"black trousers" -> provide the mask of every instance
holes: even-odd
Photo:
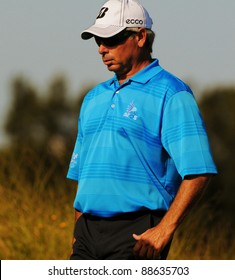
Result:
[[[133,233],[140,234],[153,227],[159,223],[165,213],[161,211],[150,211],[144,212],[139,212],[127,213],[110,218],[104,218],[92,216],[88,214],[83,214],[77,221],[75,226],[74,235],[76,240],[73,246],[73,252],[70,258],[72,260],[132,260],[136,259],[132,252],[137,241],[132,236]],[[170,243],[161,253],[161,259],[166,259],[170,247]]]

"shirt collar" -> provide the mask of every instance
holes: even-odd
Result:
[[[133,76],[129,80],[133,81],[138,83],[145,84],[150,80],[157,74],[162,70],[162,68],[159,64],[159,60],[158,59],[154,59],[152,63],[151,63]],[[118,81],[118,80],[116,73],[112,79],[110,79],[110,85],[113,84],[116,86],[119,84]]]

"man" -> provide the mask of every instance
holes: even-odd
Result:
[[[74,203],[75,213],[75,226],[72,259],[166,259],[174,233],[191,207],[197,201],[208,184],[212,175],[217,173],[211,154],[203,121],[190,88],[183,82],[162,68],[157,59],[152,59],[151,55],[154,36],[152,29],[152,20],[144,7],[135,1],[109,0],[101,9],[94,24],[80,35],[84,40],[94,37],[98,46],[98,50],[107,69],[115,73],[113,78],[97,86],[86,95],[80,113],[78,135],[68,174],[68,178],[78,181],[78,189]]]

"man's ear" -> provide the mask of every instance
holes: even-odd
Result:
[[[138,46],[141,48],[144,46],[146,41],[147,35],[146,29],[142,28],[141,28],[138,33]]]

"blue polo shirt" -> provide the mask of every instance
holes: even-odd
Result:
[[[183,82],[159,66],[158,59],[154,61],[126,82],[120,85],[116,77],[98,85],[86,95],[80,112],[78,134],[67,177],[74,180],[78,181],[79,186],[74,203],[74,207],[81,212],[103,217],[108,217],[123,213],[151,209],[158,209],[167,210],[172,202],[183,178],[187,175],[193,175],[209,173],[217,173],[212,157],[204,124],[193,95],[189,87]]]

